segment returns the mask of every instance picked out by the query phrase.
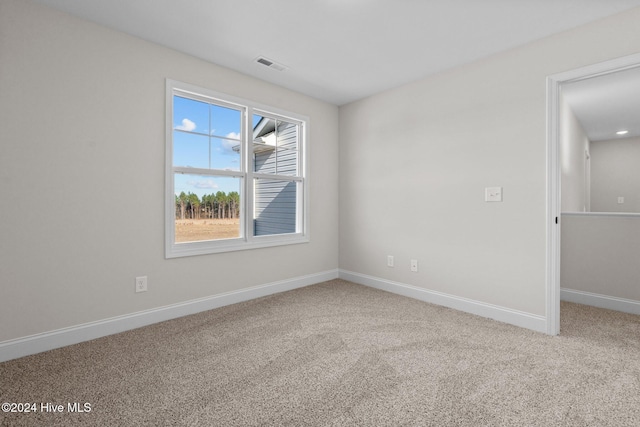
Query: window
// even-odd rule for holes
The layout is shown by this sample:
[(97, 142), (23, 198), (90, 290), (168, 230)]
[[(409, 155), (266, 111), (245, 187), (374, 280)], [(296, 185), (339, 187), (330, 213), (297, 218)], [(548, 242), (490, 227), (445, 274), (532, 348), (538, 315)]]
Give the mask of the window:
[(307, 195), (305, 153), (306, 136), (308, 121), (305, 117), (175, 81), (167, 80), (166, 187), (166, 258), (306, 242), (308, 238), (306, 214)]

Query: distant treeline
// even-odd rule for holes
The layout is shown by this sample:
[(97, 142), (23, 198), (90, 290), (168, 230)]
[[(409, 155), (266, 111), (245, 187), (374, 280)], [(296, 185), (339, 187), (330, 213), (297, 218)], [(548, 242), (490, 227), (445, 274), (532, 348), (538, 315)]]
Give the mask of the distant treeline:
[(204, 195), (200, 198), (195, 194), (182, 192), (175, 197), (176, 209), (176, 219), (231, 218), (239, 218), (240, 197), (238, 192), (230, 192), (227, 194), (221, 190), (214, 194)]

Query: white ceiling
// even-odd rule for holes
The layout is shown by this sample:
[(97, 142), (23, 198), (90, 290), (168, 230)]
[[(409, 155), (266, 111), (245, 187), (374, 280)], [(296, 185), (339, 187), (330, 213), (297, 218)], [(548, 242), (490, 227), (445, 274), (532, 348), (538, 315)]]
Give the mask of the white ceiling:
[[(590, 141), (607, 140), (640, 136), (640, 67), (633, 68), (562, 85), (562, 92), (571, 109), (582, 125)], [(615, 135), (617, 130), (629, 130), (628, 134), (621, 136)]]
[[(39, 0), (33, 0), (104, 25), (329, 102), (341, 105), (417, 79), (455, 67), (640, 5), (640, 0), (334, 0)], [(255, 63), (257, 56), (264, 56), (286, 66), (286, 70), (280, 72)]]

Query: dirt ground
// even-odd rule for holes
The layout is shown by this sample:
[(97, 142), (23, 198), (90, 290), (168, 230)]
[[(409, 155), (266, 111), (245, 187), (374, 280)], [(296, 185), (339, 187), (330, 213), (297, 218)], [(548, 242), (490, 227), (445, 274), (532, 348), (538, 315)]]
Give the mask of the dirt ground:
[(239, 237), (240, 233), (239, 219), (194, 219), (176, 220), (175, 239), (177, 243), (183, 242), (209, 240)]

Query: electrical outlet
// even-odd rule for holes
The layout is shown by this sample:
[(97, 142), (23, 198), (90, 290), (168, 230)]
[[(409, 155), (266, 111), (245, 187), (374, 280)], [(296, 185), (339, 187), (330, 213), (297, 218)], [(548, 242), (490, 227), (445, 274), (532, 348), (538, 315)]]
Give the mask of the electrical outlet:
[(387, 266), (390, 267), (394, 267), (394, 256), (390, 255), (388, 255), (387, 258)]
[(413, 258), (410, 262), (410, 268), (412, 272), (418, 272), (418, 261), (414, 259)]
[(146, 292), (147, 290), (147, 276), (139, 276), (141, 277), (136, 277), (135, 282), (135, 292), (137, 293), (142, 292)]

